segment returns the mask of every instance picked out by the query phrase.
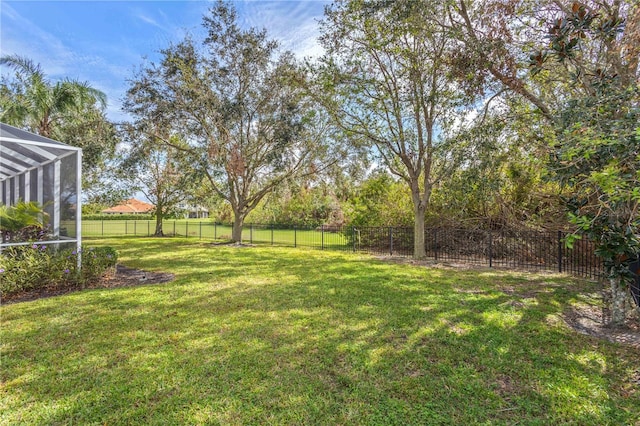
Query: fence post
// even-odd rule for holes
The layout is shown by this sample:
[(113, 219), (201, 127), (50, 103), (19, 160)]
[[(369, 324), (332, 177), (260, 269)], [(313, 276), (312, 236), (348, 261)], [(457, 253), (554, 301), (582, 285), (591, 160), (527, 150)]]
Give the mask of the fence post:
[(199, 239), (202, 239), (202, 223), (200, 220), (199, 225)]
[(324, 250), (324, 226), (322, 223), (321, 228), (321, 250)]
[(352, 226), (352, 234), (353, 248), (353, 252), (356, 252), (356, 244), (355, 231), (355, 227)]
[(125, 235), (129, 234), (128, 233), (128, 220), (125, 220)]
[(490, 229), (488, 232), (488, 242), (489, 266), (491, 269), (492, 265), (492, 234)]
[(298, 226), (294, 225), (294, 247), (297, 247), (297, 227)]
[(394, 255), (393, 254), (393, 227), (389, 227), (389, 251), (390, 256)]
[(438, 245), (437, 232), (437, 228), (434, 228), (433, 232), (434, 236), (434, 256), (436, 262), (438, 259)]
[(137, 220), (134, 220), (134, 236), (137, 236)]
[(188, 219), (185, 223), (185, 236), (187, 239), (189, 234), (188, 229), (188, 222), (189, 224)]
[(562, 270), (562, 256), (563, 252), (562, 247), (562, 232), (560, 229), (557, 234), (558, 250), (558, 272), (560, 273), (564, 272)]
[(174, 220), (173, 227), (173, 235), (175, 238), (176, 234), (176, 220)]
[(253, 224), (250, 224), (250, 244), (253, 244)]
[(274, 225), (272, 222), (271, 227), (271, 245), (275, 244), (274, 243)]
[(217, 238), (217, 222), (214, 222), (214, 240), (218, 239)]

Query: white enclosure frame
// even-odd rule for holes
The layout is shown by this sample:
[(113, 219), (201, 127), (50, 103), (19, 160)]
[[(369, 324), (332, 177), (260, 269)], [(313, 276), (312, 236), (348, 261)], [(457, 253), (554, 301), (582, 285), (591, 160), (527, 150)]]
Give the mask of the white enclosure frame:
[[(41, 205), (45, 205), (45, 189), (49, 189), (48, 197), (52, 203), (45, 208), (50, 210), (49, 218), (53, 240), (41, 241), (37, 244), (61, 244), (76, 243), (79, 268), (81, 264), (82, 222), (82, 187), (81, 182), (82, 160), (82, 149), (31, 133), (0, 122), (0, 203), (9, 206), (14, 205), (20, 200), (27, 202), (36, 201)], [(75, 188), (67, 188), (75, 194), (75, 237), (67, 237), (61, 234), (61, 204), (62, 162), (71, 163), (75, 155)], [(0, 250), (5, 247), (30, 244), (34, 242), (24, 242), (4, 243), (0, 242)], [(45, 178), (45, 169), (48, 174)]]

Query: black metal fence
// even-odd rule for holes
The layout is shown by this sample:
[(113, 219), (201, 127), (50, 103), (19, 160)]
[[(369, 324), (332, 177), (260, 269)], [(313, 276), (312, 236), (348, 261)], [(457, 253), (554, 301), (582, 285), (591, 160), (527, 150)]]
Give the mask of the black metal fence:
[[(587, 240), (577, 240), (571, 249), (565, 246), (565, 235), (562, 231), (552, 232), (524, 231), (494, 231), (444, 228), (430, 228), (425, 230), (425, 247), (427, 258), (440, 262), (453, 263), (469, 263), (491, 267), (510, 269), (554, 271), (594, 279), (604, 278), (604, 269), (602, 261), (594, 252), (594, 244)], [(355, 232), (357, 240), (355, 246), (358, 251), (379, 255), (412, 256), (414, 248), (414, 228), (395, 227), (383, 228), (357, 228)]]
[[(604, 276), (602, 261), (595, 255), (593, 243), (585, 239), (575, 241), (572, 250), (565, 246), (565, 234), (560, 232), (516, 231), (512, 230), (496, 231), (442, 228), (430, 228), (425, 230), (425, 246), (427, 257), (435, 261), (451, 263), (469, 263), (497, 268), (555, 271), (598, 280)], [(243, 229), (242, 240), (254, 244), (266, 244), (368, 253), (373, 255), (412, 256), (414, 249), (414, 229), (404, 227), (340, 227), (330, 226), (310, 227), (270, 224), (246, 224)], [(230, 225), (201, 221), (169, 220), (164, 222), (164, 233), (170, 235), (203, 239), (230, 239), (232, 229)], [(150, 236), (155, 230), (155, 222), (151, 221), (83, 221), (83, 235), (87, 237), (131, 235)]]

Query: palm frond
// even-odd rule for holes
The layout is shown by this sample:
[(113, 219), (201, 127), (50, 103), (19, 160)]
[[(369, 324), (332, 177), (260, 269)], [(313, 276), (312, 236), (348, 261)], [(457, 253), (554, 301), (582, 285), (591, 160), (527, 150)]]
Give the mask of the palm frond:
[(107, 101), (107, 97), (105, 93), (90, 86), (88, 82), (68, 79), (63, 82), (73, 93), (79, 104), (92, 103), (98, 103), (102, 109), (106, 108)]
[(19, 201), (16, 205), (12, 206), (0, 205), (0, 230), (14, 232), (32, 226), (43, 228), (45, 221), (45, 213), (38, 203), (34, 202), (29, 202)]
[(0, 65), (5, 65), (19, 73), (24, 75), (30, 77), (36, 76), (44, 80), (44, 74), (39, 64), (34, 63), (33, 61), (25, 57), (15, 54), (13, 55), (3, 55), (0, 59)]

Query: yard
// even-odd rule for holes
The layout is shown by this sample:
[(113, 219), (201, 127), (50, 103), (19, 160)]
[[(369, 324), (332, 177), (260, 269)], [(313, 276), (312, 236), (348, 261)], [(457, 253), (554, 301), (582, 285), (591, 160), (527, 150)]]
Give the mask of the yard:
[(590, 302), (596, 285), (555, 275), (518, 274), (489, 270), (458, 270), (394, 264), (355, 254), (277, 247), (221, 247), (196, 239), (128, 238), (89, 240), (88, 245), (111, 245), (119, 251), (120, 262), (130, 267), (175, 273), (175, 282), (113, 289), (95, 289), (1, 307), (0, 424), (293, 424), (637, 424), (640, 414), (640, 369), (638, 349), (577, 334), (566, 326), (560, 316), (574, 304)]
[[(271, 244), (325, 248), (336, 250), (353, 250), (353, 245), (349, 243), (347, 235), (352, 231), (348, 228), (343, 232), (332, 232), (319, 229), (283, 229), (266, 225), (248, 225), (243, 228), (242, 241)], [(151, 236), (155, 230), (155, 221), (149, 220), (90, 220), (82, 222), (83, 236), (90, 237), (140, 236)], [(209, 220), (197, 219), (182, 219), (176, 220), (170, 219), (163, 222), (163, 228), (166, 235), (182, 236), (203, 239), (231, 239), (232, 229), (231, 225), (217, 224)]]

